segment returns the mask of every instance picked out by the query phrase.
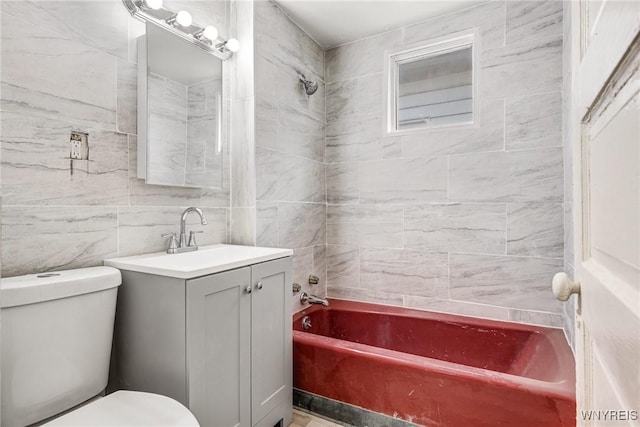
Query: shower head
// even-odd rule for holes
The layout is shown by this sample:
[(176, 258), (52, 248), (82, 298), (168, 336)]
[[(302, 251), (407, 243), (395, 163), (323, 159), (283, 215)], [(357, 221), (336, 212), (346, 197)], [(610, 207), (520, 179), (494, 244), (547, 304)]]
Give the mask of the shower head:
[(312, 95), (317, 91), (318, 87), (318, 83), (307, 80), (305, 76), (301, 74), (299, 79), (302, 83), (306, 94), (310, 96), (311, 95)]

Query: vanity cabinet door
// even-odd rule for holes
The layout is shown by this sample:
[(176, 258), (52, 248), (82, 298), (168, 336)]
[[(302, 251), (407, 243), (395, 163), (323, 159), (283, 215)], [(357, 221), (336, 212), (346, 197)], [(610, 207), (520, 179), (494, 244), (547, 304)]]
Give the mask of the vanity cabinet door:
[(250, 327), (251, 293), (246, 290), (251, 284), (251, 267), (216, 274), (186, 281), (186, 337), (189, 407), (198, 420), (201, 426), (213, 427), (250, 426)]
[(252, 284), (254, 288), (252, 295), (251, 326), (252, 400), (252, 422), (255, 426), (267, 415), (277, 407), (288, 406), (288, 414), (281, 417), (290, 422), (291, 412), (290, 404), (292, 397), (292, 338), (291, 315), (291, 258), (284, 258), (252, 266)]

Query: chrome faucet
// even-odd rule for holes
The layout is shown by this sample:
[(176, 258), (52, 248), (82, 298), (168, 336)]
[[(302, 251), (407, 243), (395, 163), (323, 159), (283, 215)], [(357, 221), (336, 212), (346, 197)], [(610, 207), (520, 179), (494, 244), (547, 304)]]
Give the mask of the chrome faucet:
[(314, 295), (309, 295), (305, 292), (303, 292), (300, 297), (300, 302), (303, 304), (320, 304), (324, 306), (329, 306), (329, 303), (327, 299), (325, 299), (318, 297)]
[(162, 237), (170, 237), (171, 239), (167, 253), (173, 254), (192, 251), (196, 251), (198, 248), (195, 235), (198, 233), (202, 233), (202, 231), (190, 231), (188, 242), (186, 236), (186, 220), (190, 212), (195, 212), (200, 216), (201, 224), (206, 226), (207, 222), (204, 214), (201, 209), (194, 207), (189, 207), (181, 214), (180, 225), (180, 231), (179, 240), (176, 242), (176, 234), (174, 233), (163, 234)]

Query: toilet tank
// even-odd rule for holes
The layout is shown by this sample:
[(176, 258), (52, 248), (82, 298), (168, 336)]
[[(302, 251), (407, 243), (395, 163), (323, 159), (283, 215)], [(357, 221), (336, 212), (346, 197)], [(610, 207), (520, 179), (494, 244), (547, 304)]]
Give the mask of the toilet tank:
[(1, 302), (0, 355), (1, 371), (1, 426), (7, 427), (28, 425), (60, 413), (101, 393), (107, 385), (115, 313), (117, 289), (121, 282), (120, 271), (111, 267), (94, 267), (0, 279)]

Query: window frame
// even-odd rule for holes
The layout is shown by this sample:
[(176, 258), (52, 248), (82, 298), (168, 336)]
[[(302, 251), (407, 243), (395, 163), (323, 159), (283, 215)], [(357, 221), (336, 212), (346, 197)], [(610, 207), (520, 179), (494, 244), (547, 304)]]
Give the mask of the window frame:
[[(445, 36), (426, 40), (385, 52), (385, 67), (384, 71), (385, 77), (385, 116), (383, 122), (385, 135), (401, 135), (422, 132), (442, 128), (477, 127), (478, 121), (478, 76), (479, 72), (478, 65), (479, 39), (477, 29), (470, 29)], [(424, 126), (407, 129), (397, 129), (398, 112), (399, 70), (400, 65), (464, 49), (471, 46), (472, 62), (472, 120), (458, 123), (432, 125), (428, 124)]]

